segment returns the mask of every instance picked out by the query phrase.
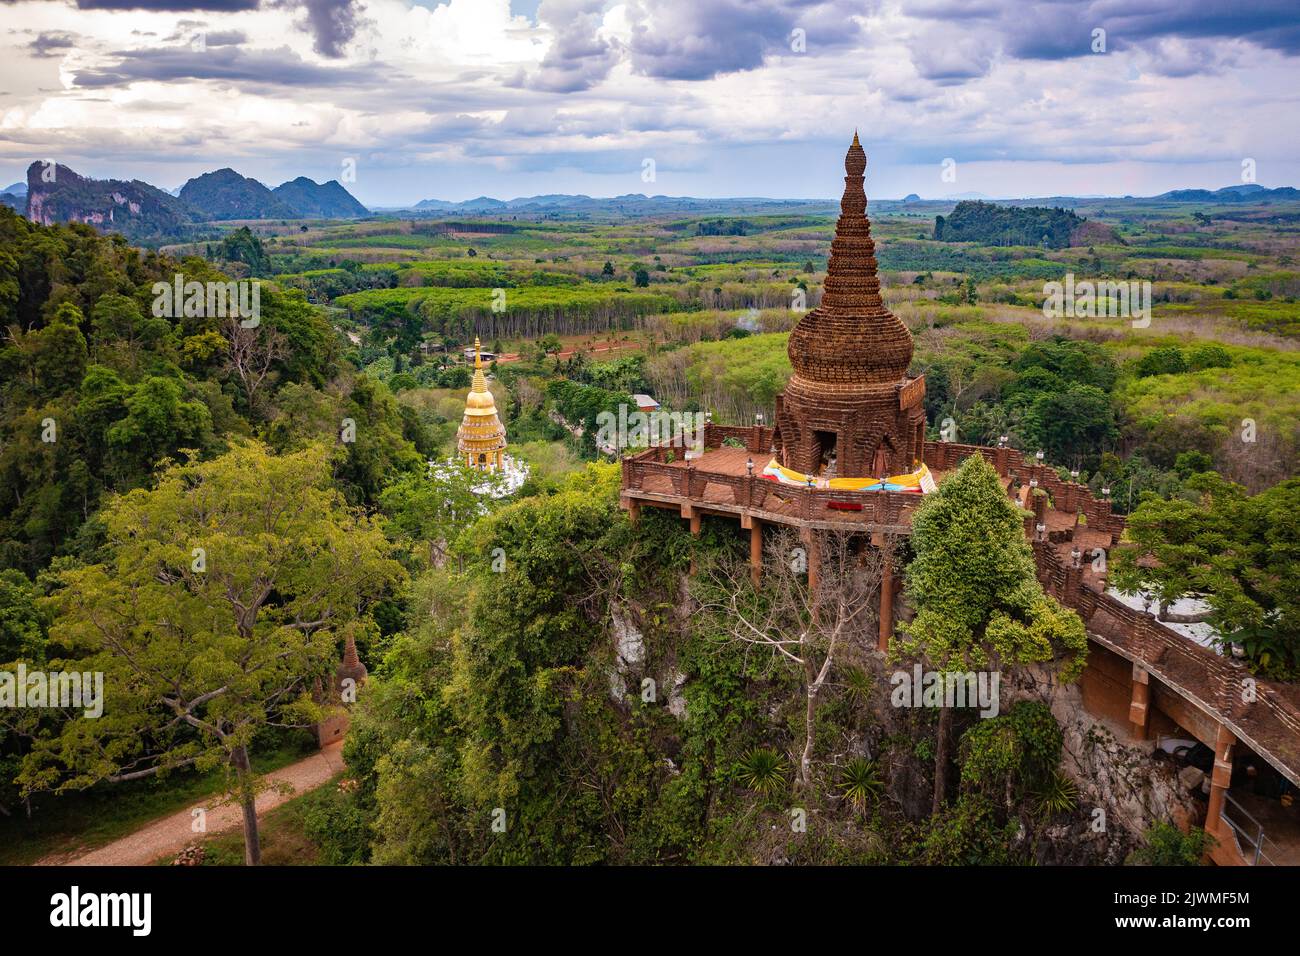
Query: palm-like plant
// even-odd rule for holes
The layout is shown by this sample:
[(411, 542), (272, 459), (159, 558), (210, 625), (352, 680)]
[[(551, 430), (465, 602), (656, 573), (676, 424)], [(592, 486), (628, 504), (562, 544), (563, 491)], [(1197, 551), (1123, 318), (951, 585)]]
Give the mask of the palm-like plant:
[(1034, 793), (1037, 811), (1042, 818), (1048, 819), (1057, 814), (1071, 811), (1077, 806), (1078, 788), (1072, 780), (1058, 771), (1053, 771)]
[(873, 685), (872, 675), (863, 668), (858, 666), (850, 666), (845, 669), (844, 676), (844, 683), (846, 694), (855, 705), (864, 705), (868, 703)]
[(839, 787), (841, 794), (860, 812), (865, 809), (868, 802), (878, 798), (883, 790), (883, 783), (881, 779), (877, 762), (864, 758), (853, 758), (846, 764)]
[(788, 768), (782, 755), (771, 748), (760, 747), (752, 749), (742, 760), (737, 767), (737, 778), (744, 787), (769, 797), (782, 790), (786, 785)]

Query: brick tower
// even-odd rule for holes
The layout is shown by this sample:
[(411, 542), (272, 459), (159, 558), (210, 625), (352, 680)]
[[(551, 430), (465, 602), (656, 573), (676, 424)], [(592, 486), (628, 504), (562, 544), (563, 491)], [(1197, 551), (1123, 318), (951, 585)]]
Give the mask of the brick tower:
[(882, 477), (912, 472), (921, 460), (925, 426), (923, 377), (907, 377), (913, 351), (912, 336), (904, 324), (883, 305), (863, 185), (867, 158), (856, 133), (845, 159), (845, 187), (820, 305), (803, 316), (789, 338), (788, 352), (794, 372), (776, 403), (776, 444), (783, 466), (805, 474), (844, 477)]

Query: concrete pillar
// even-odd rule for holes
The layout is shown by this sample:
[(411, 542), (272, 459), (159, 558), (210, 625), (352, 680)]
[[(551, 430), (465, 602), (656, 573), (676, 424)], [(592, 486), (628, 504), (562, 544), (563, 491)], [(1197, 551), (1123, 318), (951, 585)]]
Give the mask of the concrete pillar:
[(750, 571), (753, 584), (757, 588), (761, 582), (762, 564), (762, 524), (761, 520), (751, 517), (750, 536)]
[(816, 533), (809, 531), (806, 540), (808, 553), (807, 558), (808, 582), (810, 591), (815, 591), (818, 586), (819, 580), (820, 548), (820, 540)]
[(893, 606), (894, 579), (892, 565), (892, 558), (890, 552), (885, 550), (880, 585), (879, 623), (878, 634), (878, 650), (887, 654), (892, 636), (894, 619)]
[(1227, 830), (1227, 826), (1221, 822), (1221, 814), (1224, 803), (1224, 795), (1231, 785), (1233, 748), (1236, 741), (1234, 735), (1221, 723), (1218, 729), (1205, 829), (1216, 836)]
[(1129, 718), (1135, 736), (1140, 740), (1146, 740), (1148, 735), (1150, 694), (1149, 675), (1139, 664), (1134, 663), (1132, 670), (1132, 688)]
[(627, 508), (630, 523), (635, 526), (639, 521), (641, 514), (641, 505), (640, 501), (634, 498), (630, 498), (626, 500), (628, 501)]

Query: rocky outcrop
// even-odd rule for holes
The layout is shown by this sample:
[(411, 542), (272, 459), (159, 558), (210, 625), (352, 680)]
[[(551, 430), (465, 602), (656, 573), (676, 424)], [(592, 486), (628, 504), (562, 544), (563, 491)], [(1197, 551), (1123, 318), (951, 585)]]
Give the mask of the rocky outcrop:
[(1028, 696), (1047, 702), (1063, 732), (1062, 770), (1077, 784), (1082, 820), (1065, 827), (1049, 859), (1040, 861), (1056, 863), (1087, 862), (1122, 863), (1130, 851), (1141, 844), (1143, 833), (1155, 822), (1172, 822), (1180, 826), (1201, 823), (1205, 811), (1197, 796), (1200, 780), (1181, 781), (1176, 765), (1154, 758), (1155, 742), (1126, 740), (1085, 709), (1078, 684), (1061, 684), (1049, 669), (1035, 666), (1013, 677), (1009, 687), (1004, 683), (1004, 706)]
[(31, 220), (47, 226), (59, 223), (77, 222), (90, 224), (107, 231), (118, 231), (134, 242), (151, 242), (181, 237), (196, 221), (196, 213), (187, 203), (142, 181), (96, 180), (84, 177), (64, 165), (36, 162), (29, 165), (25, 215)]

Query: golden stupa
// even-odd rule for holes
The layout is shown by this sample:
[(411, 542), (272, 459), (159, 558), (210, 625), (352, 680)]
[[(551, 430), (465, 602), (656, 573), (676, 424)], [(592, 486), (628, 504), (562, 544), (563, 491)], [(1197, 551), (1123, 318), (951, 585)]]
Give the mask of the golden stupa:
[(507, 446), (505, 431), (497, 412), (493, 395), (488, 388), (482, 365), (479, 339), (475, 339), (474, 373), (462, 423), (457, 433), (458, 454), (468, 467), (491, 471), (502, 470), (504, 453)]

